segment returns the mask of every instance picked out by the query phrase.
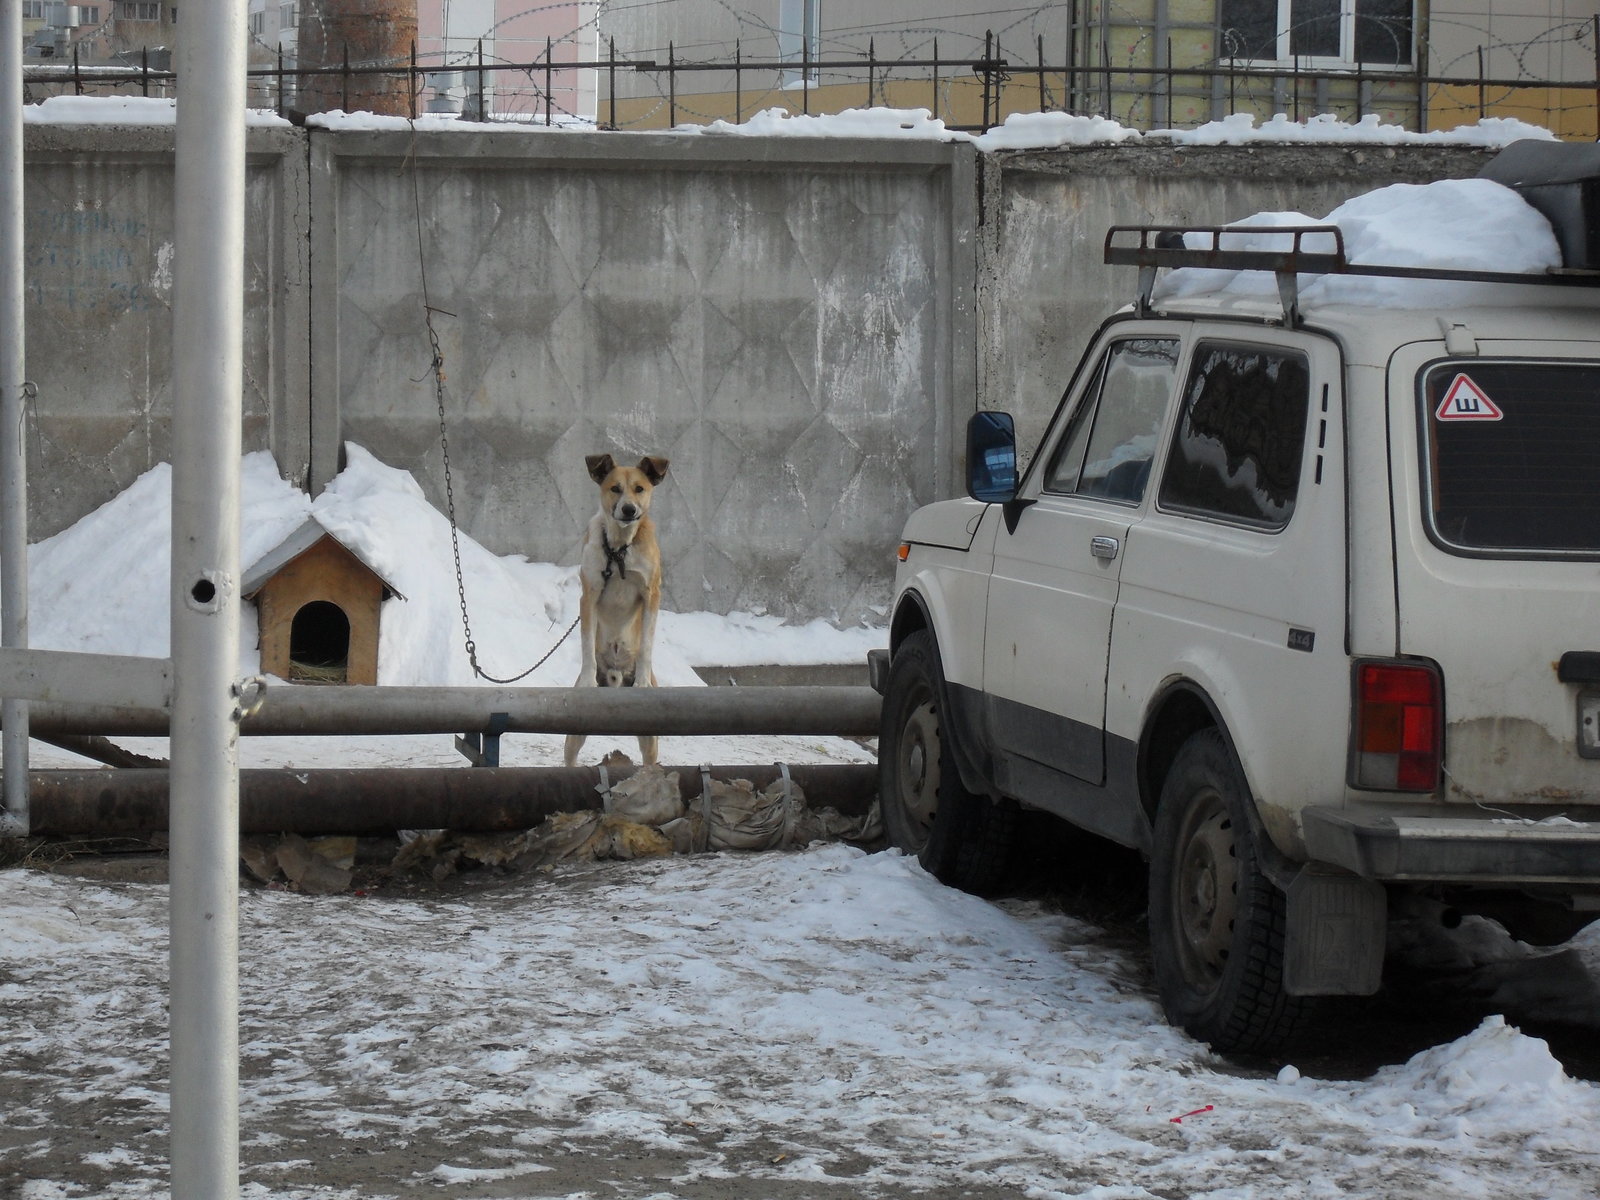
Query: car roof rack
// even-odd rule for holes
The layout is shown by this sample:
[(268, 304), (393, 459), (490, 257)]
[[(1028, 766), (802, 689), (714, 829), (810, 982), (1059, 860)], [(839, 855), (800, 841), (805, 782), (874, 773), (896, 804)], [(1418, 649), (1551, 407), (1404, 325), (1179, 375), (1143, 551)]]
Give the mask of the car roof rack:
[[(1107, 229), (1103, 261), (1109, 265), (1131, 265), (1139, 268), (1139, 291), (1135, 310), (1147, 315), (1158, 269), (1196, 267), (1229, 270), (1269, 271), (1275, 274), (1286, 325), (1299, 325), (1298, 282), (1299, 274), (1335, 274), (1529, 285), (1600, 286), (1600, 271), (1556, 269), (1541, 273), (1496, 272), (1350, 263), (1346, 255), (1341, 228), (1333, 224), (1296, 226), (1218, 226), (1118, 225)], [(1281, 237), (1287, 242), (1284, 250), (1226, 249), (1221, 245), (1224, 234)], [(1306, 249), (1306, 239), (1313, 236), (1332, 241), (1333, 250)], [(1194, 233), (1209, 239), (1209, 244), (1190, 247), (1185, 236)]]

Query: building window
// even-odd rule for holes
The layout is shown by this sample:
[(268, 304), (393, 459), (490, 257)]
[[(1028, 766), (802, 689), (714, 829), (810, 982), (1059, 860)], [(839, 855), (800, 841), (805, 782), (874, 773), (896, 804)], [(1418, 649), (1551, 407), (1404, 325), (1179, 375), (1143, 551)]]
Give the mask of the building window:
[(47, 0), (23, 0), (21, 8), (21, 17), (26, 20), (42, 20), (46, 19)]
[(1414, 62), (1414, 0), (1219, 0), (1220, 56), (1238, 60), (1272, 61), (1311, 60), (1314, 65), (1411, 66)]
[(258, 38), (265, 34), (265, 12), (251, 12), (248, 17), (249, 33)]
[(143, 0), (118, 0), (115, 6), (115, 16), (117, 20), (147, 22), (160, 22), (162, 6), (159, 2), (143, 2)]
[(88, 26), (98, 26), (101, 21), (101, 10), (99, 5), (78, 5), (81, 24)]

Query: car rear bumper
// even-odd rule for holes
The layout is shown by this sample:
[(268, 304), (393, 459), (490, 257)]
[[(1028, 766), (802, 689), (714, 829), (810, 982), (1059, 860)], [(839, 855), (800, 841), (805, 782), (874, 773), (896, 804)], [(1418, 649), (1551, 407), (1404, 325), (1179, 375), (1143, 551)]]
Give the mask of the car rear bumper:
[(1301, 812), (1309, 857), (1378, 881), (1430, 881), (1489, 885), (1537, 883), (1600, 886), (1600, 816), (1585, 821), (1558, 817), (1537, 820), (1515, 818), (1388, 815), (1313, 806)]

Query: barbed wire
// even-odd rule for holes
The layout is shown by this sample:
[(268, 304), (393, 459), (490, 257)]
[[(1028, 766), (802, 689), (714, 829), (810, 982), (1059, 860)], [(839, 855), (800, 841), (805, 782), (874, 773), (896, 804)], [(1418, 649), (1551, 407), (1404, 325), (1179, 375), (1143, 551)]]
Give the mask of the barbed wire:
[[(601, 0), (584, 10), (588, 14), (546, 40), (504, 35), (485, 40), (482, 52), (451, 45), (417, 52), (418, 71), (463, 70), (469, 90), (489, 97), (491, 119), (566, 123), (604, 120), (626, 129), (660, 128), (666, 122), (704, 123), (733, 116), (728, 101), (736, 89), (741, 120), (772, 106), (791, 111), (862, 107), (870, 71), (875, 104), (891, 89), (898, 96), (926, 87), (929, 108), (938, 115), (953, 113), (964, 93), (981, 86), (984, 69), (1001, 90), (997, 113), (1052, 110), (1106, 115), (1139, 126), (1157, 127), (1180, 99), (1190, 121), (1214, 119), (1225, 87), (1228, 108), (1267, 114), (1298, 96), (1300, 108), (1326, 103), (1345, 112), (1354, 108), (1418, 114), (1437, 104), (1443, 112), (1503, 107), (1544, 113), (1553, 119), (1595, 114), (1598, 81), (1550, 79), (1561, 53), (1575, 48), (1593, 58), (1596, 24), (1587, 20), (1558, 22), (1520, 39), (1492, 38), (1484, 21), (1467, 17), (1433, 18), (1431, 38), (1402, 47), (1409, 21), (1393, 32), (1397, 57), (1424, 67), (1407, 64), (1331, 63), (1327, 60), (1239, 60), (1240, 45), (1213, 45), (1211, 58), (1175, 63), (1148, 18), (1124, 3), (1108, 3), (1092, 25), (1067, 29), (1059, 24), (1062, 5), (1044, 3), (941, 16), (944, 23), (965, 17), (996, 20), (983, 39), (964, 28), (925, 20), (917, 24), (835, 26), (818, 36), (812, 83), (802, 90), (786, 86), (777, 53), (752, 68), (744, 49), (776, 48), (782, 33), (766, 15), (726, 0), (711, 0), (725, 15), (729, 38), (696, 43), (695, 49), (723, 50), (718, 58), (682, 56), (670, 39), (665, 46), (616, 49), (614, 62), (623, 84), (610, 94), (600, 81), (592, 86), (598, 112), (581, 112), (584, 88), (574, 74), (573, 55), (599, 78), (607, 69), (612, 49), (606, 29), (619, 12), (670, 11), (677, 0)], [(571, 9), (572, 3), (533, 4), (498, 20), (490, 32), (510, 30), (522, 18)], [(955, 48), (987, 47), (1012, 73), (1005, 85), (995, 70)], [(1478, 43), (1444, 61), (1436, 56), (1441, 30), (1452, 35), (1445, 42)], [(270, 94), (279, 81), (252, 79), (254, 95)], [(1042, 38), (1061, 61), (1047, 63)], [(1542, 56), (1552, 65), (1542, 78), (1536, 66)], [(470, 81), (482, 61), (481, 89)], [(1085, 32), (1099, 38), (1085, 54)], [(413, 81), (413, 94), (420, 98), (424, 81)]]
[[(1434, 32), (1456, 26), (1474, 36), (1483, 35), (1483, 48), (1463, 53), (1420, 74), (1407, 62), (1433, 52), (1432, 44), (1407, 47), (1405, 24), (1392, 32), (1398, 64), (1341, 64), (1307, 61), (1301, 72), (1308, 84), (1318, 82), (1335, 89), (1354, 80), (1370, 92), (1372, 107), (1413, 108), (1439, 102), (1456, 111), (1465, 107), (1450, 91), (1478, 85), (1484, 89), (1484, 107), (1513, 102), (1523, 93), (1550, 90), (1537, 107), (1552, 115), (1594, 112), (1593, 101), (1562, 102), (1554, 92), (1559, 82), (1571, 87), (1592, 88), (1590, 81), (1556, 81), (1535, 72), (1529, 61), (1536, 53), (1570, 43), (1591, 47), (1595, 36), (1592, 22), (1572, 21), (1557, 24), (1521, 41), (1493, 40), (1479, 23), (1434, 19)], [(1137, 35), (1118, 55), (1116, 63), (1084, 62), (1056, 64), (1054, 72), (1026, 68), (1034, 77), (1028, 90), (1044, 96), (1042, 107), (1064, 108), (1070, 86), (1062, 77), (1075, 74), (1093, 80), (1084, 90), (1096, 98), (1094, 105), (1079, 103), (1080, 110), (1105, 109), (1105, 93), (1122, 96), (1130, 110), (1109, 115), (1154, 123), (1160, 115), (1153, 108), (1177, 84), (1176, 75), (1209, 76), (1230, 79), (1237, 108), (1273, 110), (1286, 86), (1262, 70), (1275, 68), (1280, 76), (1289, 64), (1281, 62), (1241, 63), (1223, 53), (1205, 60), (1170, 64), (1171, 74), (1163, 78), (1154, 73), (1156, 35), (1146, 17), (1116, 4), (1106, 22)], [(863, 67), (876, 71), (886, 82), (938, 84), (937, 98), (947, 110), (955, 82), (932, 71), (897, 71), (893, 57), (877, 55), (852, 72), (818, 69), (819, 89), (835, 83), (858, 82)], [(888, 30), (894, 46), (908, 57), (936, 44), (942, 57), (951, 41), (975, 36), (941, 26), (925, 25)], [(1484, 85), (1476, 60), (1481, 55), (1489, 67), (1495, 59), (1510, 60), (1517, 83)], [(676, 108), (685, 120), (727, 116), (685, 95), (676, 96)], [(625, 98), (636, 105), (648, 93), (652, 118), (669, 99), (658, 78), (653, 93), (640, 88)], [(752, 110), (765, 99), (776, 99), (783, 107), (795, 107), (789, 94), (772, 88), (763, 93), (745, 93)], [(1038, 29), (1037, 21), (1051, 5), (1034, 6), (1005, 29)], [(860, 45), (836, 31), (826, 41), (829, 46), (861, 53)], [(829, 106), (827, 98), (814, 92), (807, 100), (820, 110)], [(1119, 86), (1113, 70), (1126, 72), (1125, 86)], [(626, 126), (645, 124), (647, 119), (637, 114)], [(1410, 83), (1412, 77), (1426, 80), (1425, 90)], [(1190, 91), (1191, 100), (1209, 100), (1203, 93)], [(633, 78), (647, 81), (653, 76), (642, 72)], [(1372, 78), (1392, 73), (1401, 78)], [(873, 28), (874, 39), (886, 32)], [(996, 44), (1006, 46), (1003, 32)]]

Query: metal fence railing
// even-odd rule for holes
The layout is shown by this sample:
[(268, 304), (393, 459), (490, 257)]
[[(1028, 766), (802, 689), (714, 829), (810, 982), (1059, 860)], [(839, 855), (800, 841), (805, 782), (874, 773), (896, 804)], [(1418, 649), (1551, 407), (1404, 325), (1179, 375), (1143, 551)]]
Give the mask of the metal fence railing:
[[(1593, 77), (1564, 80), (1491, 76), (1480, 46), (1475, 71), (1439, 73), (1389, 66), (1266, 65), (1226, 59), (1176, 66), (1170, 45), (1149, 64), (1048, 62), (1042, 37), (1025, 54), (1004, 50), (990, 33), (979, 57), (940, 57), (937, 40), (926, 58), (878, 58), (870, 43), (865, 54), (791, 59), (745, 58), (737, 47), (731, 61), (681, 59), (669, 44), (664, 58), (619, 54), (614, 41), (591, 60), (557, 61), (553, 42), (527, 63), (486, 60), (484, 53), (422, 63), (413, 43), (409, 56), (381, 62), (340, 61), (314, 68), (291, 63), (280, 50), (276, 63), (249, 69), (252, 104), (290, 116), (301, 111), (372, 111), (412, 117), (431, 112), (461, 112), (484, 120), (552, 124), (581, 120), (602, 129), (650, 129), (723, 119), (737, 123), (770, 106), (812, 115), (863, 107), (924, 108), (952, 129), (983, 133), (1017, 112), (1060, 112), (1108, 116), (1136, 128), (1182, 128), (1244, 110), (1302, 118), (1325, 111), (1358, 120), (1374, 112), (1419, 131), (1488, 116), (1513, 115), (1548, 124), (1570, 137), (1600, 134), (1600, 53)], [(144, 58), (136, 65), (106, 66), (80, 62), (75, 47), (72, 62), (26, 67), (23, 81), (30, 101), (51, 94), (172, 96), (177, 85), (175, 73)], [(589, 72), (592, 111), (583, 112), (577, 78)]]

